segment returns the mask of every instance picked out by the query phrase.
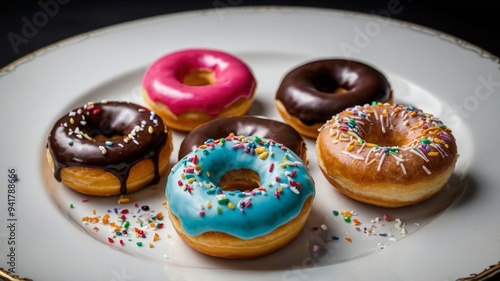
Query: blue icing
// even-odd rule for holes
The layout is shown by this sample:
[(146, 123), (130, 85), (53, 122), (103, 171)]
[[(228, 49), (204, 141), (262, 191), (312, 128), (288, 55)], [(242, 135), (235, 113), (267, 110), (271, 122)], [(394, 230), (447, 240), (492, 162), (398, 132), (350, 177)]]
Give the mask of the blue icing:
[[(205, 148), (199, 148), (187, 155), (173, 167), (166, 185), (166, 195), (168, 199), (170, 212), (178, 217), (184, 231), (191, 236), (195, 236), (212, 231), (223, 232), (244, 239), (251, 239), (267, 234), (296, 217), (300, 212), (307, 198), (315, 195), (314, 182), (307, 167), (295, 153), (286, 148), (282, 149), (282, 145), (271, 140), (265, 139), (257, 143), (254, 136), (244, 137), (248, 142), (243, 142), (241, 138), (236, 137), (206, 142), (209, 146)], [(251, 170), (260, 175), (261, 187), (249, 191), (241, 190), (224, 191), (218, 184), (223, 175), (232, 170), (238, 170), (243, 168)], [(262, 157), (265, 152), (269, 153), (266, 158)], [(193, 157), (197, 158), (196, 163), (192, 161)]]

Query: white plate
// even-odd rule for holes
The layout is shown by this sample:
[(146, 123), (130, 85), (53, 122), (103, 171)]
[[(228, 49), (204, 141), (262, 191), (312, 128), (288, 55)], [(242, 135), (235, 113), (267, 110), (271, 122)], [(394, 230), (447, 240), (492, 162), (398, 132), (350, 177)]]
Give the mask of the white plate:
[[(499, 154), (496, 145), (500, 82), (498, 59), (480, 49), (441, 33), (410, 24), (379, 17), (332, 10), (270, 7), (254, 8), (217, 9), (176, 14), (132, 22), (84, 34), (47, 47), (7, 66), (0, 73), (0, 117), (2, 157), (0, 178), (4, 185), (1, 192), (0, 268), (15, 270), (16, 274), (38, 280), (155, 280), (174, 279), (189, 280), (257, 277), (263, 280), (318, 280), (323, 279), (362, 280), (452, 280), (480, 272), (500, 259), (500, 205), (496, 201), (500, 197), (498, 165)], [(54, 121), (69, 110), (88, 101), (125, 100), (141, 103), (140, 92), (141, 77), (147, 66), (160, 56), (174, 50), (191, 47), (205, 47), (225, 50), (243, 58), (255, 72), (259, 85), (251, 114), (264, 115), (281, 120), (273, 104), (274, 94), (284, 74), (293, 67), (306, 61), (323, 57), (350, 57), (371, 63), (386, 73), (395, 90), (396, 101), (417, 106), (438, 116), (452, 128), (457, 138), (460, 156), (456, 170), (446, 189), (433, 199), (412, 207), (397, 209), (376, 208), (350, 200), (337, 192), (324, 180), (315, 163), (314, 141), (308, 140), (308, 155), (312, 172), (317, 184), (317, 193), (312, 214), (305, 230), (287, 247), (269, 256), (247, 261), (230, 261), (210, 258), (193, 251), (177, 237), (167, 218), (163, 219), (164, 227), (158, 230), (149, 229), (147, 238), (117, 237), (110, 244), (111, 231), (102, 224), (85, 224), (81, 222), (83, 216), (103, 215), (111, 209), (111, 220), (116, 220), (114, 208), (126, 208), (134, 214), (126, 214), (131, 226), (138, 226), (142, 205), (148, 205), (154, 212), (165, 211), (161, 204), (164, 199), (164, 177), (161, 183), (132, 195), (134, 203), (118, 205), (117, 198), (94, 198), (80, 195), (56, 182), (47, 168), (44, 152), (46, 136)], [(407, 235), (395, 228), (394, 221), (377, 223), (375, 230), (388, 236), (366, 235), (362, 229), (371, 225), (370, 221), (384, 215), (401, 219), (406, 225)], [(358, 231), (353, 222), (347, 223), (332, 211), (355, 211), (361, 224)], [(9, 169), (14, 169), (19, 178), (14, 189), (8, 189)], [(184, 134), (175, 133), (173, 163)], [(14, 216), (9, 216), (9, 190), (13, 191), (10, 203)], [(154, 233), (158, 233), (161, 240), (151, 243)], [(137, 241), (145, 242), (143, 248), (136, 245)]]

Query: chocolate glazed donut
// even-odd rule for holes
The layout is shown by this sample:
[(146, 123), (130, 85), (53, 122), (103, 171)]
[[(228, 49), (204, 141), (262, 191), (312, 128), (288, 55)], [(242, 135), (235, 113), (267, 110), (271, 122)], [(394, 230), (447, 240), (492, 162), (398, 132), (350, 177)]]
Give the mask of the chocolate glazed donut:
[(209, 139), (213, 139), (226, 138), (231, 132), (236, 135), (251, 136), (257, 136), (272, 139), (294, 151), (306, 164), (306, 145), (300, 134), (292, 127), (287, 124), (267, 118), (247, 115), (246, 116), (230, 117), (221, 118), (207, 123), (198, 127), (189, 133), (184, 139), (180, 147), (178, 157), (179, 160)]
[(316, 137), (318, 128), (334, 115), (351, 106), (368, 103), (375, 101), (392, 103), (392, 88), (383, 73), (373, 67), (358, 61), (343, 59), (325, 59), (310, 62), (297, 67), (289, 72), (283, 79), (276, 94), (276, 104), (280, 113), (285, 120), (302, 134), (311, 137)]
[(61, 181), (61, 169), (74, 166), (98, 168), (111, 173), (118, 178), (121, 186), (120, 191), (121, 195), (127, 193), (126, 183), (131, 167), (140, 161), (146, 159), (152, 160), (154, 165), (154, 177), (151, 183), (157, 183), (160, 177), (159, 168), (160, 152), (169, 139), (167, 129), (160, 118), (144, 107), (127, 102), (111, 102), (88, 103), (81, 107), (70, 111), (70, 113), (60, 118), (51, 130), (47, 140), (46, 148), (50, 154), (53, 165), (54, 176), (57, 181)]

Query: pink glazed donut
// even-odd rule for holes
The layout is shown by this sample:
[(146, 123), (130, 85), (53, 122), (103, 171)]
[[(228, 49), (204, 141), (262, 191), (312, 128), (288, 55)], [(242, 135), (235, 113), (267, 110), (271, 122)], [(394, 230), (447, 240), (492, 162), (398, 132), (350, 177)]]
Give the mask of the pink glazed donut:
[(252, 104), (257, 82), (249, 66), (237, 57), (222, 51), (207, 49), (185, 49), (170, 53), (158, 59), (148, 67), (142, 81), (144, 101), (151, 110), (162, 117), (163, 121), (171, 128), (182, 131), (189, 131), (209, 121), (222, 117), (245, 115)]

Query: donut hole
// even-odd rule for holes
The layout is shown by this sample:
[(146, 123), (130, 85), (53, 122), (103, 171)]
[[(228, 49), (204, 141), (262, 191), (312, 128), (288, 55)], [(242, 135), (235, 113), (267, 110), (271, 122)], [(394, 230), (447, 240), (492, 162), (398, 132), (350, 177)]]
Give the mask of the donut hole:
[(110, 130), (91, 129), (87, 135), (95, 141), (107, 141), (107, 140), (111, 141), (117, 139), (123, 138), (125, 135), (124, 133), (116, 130), (114, 130), (108, 129)]
[(111, 119), (107, 117), (100, 119), (91, 118), (87, 119), (87, 124), (81, 128), (81, 132), (85, 134), (89, 137), (94, 141), (110, 141), (122, 138), (128, 134), (124, 131), (130, 130), (127, 128), (127, 124), (123, 123), (124, 122), (113, 123)]
[(118, 139), (120, 139), (124, 137), (124, 135), (120, 134), (115, 134), (108, 136), (104, 136), (106, 135), (99, 134), (99, 135), (92, 136), (93, 140), (100, 142), (105, 141), (112, 141)]
[(312, 84), (314, 88), (318, 91), (325, 93), (338, 94), (345, 93), (348, 91), (346, 86), (336, 82), (335, 80), (330, 77), (326, 75), (319, 75), (319, 76), (312, 79)]
[(187, 74), (182, 80), (182, 83), (189, 86), (203, 86), (212, 85), (216, 83), (215, 75), (213, 71), (204, 69), (195, 69)]
[(407, 135), (402, 134), (395, 132), (397, 131), (390, 130), (385, 133), (373, 134), (375, 133), (369, 134), (367, 135), (364, 140), (368, 143), (372, 143), (380, 146), (395, 147), (402, 147), (406, 145), (409, 141), (410, 140)]
[(220, 179), (219, 185), (223, 190), (228, 191), (242, 190), (241, 191), (247, 190), (251, 190), (259, 187), (261, 184), (260, 176), (256, 172), (249, 169), (241, 168), (243, 169), (234, 170), (226, 172)]

